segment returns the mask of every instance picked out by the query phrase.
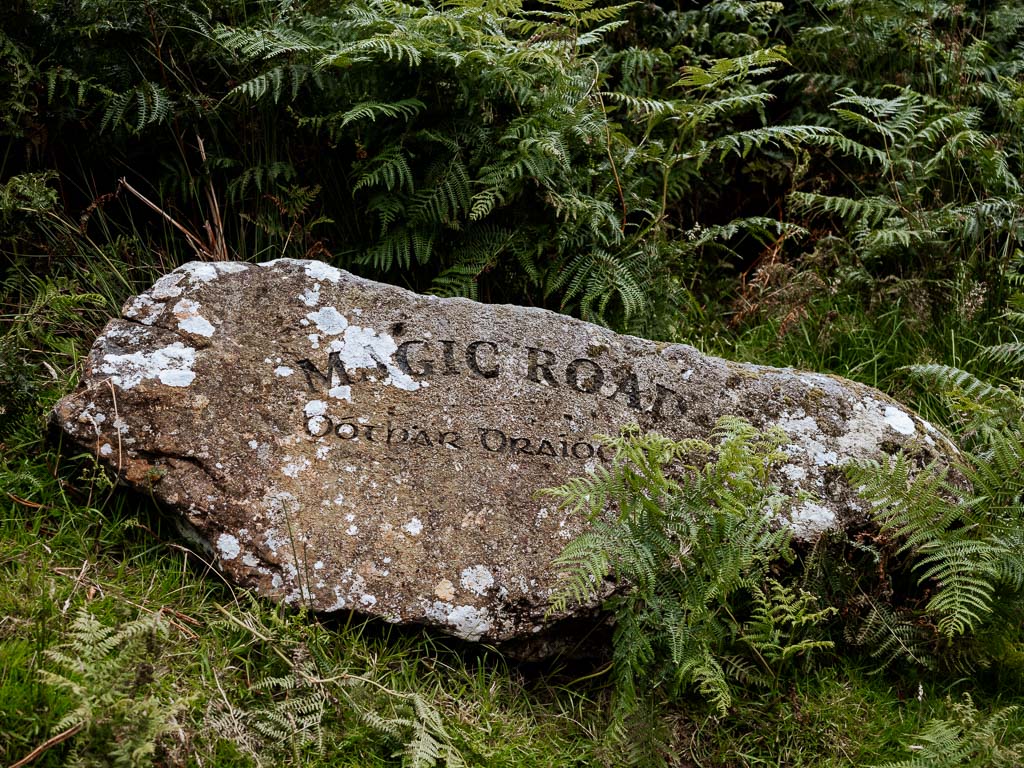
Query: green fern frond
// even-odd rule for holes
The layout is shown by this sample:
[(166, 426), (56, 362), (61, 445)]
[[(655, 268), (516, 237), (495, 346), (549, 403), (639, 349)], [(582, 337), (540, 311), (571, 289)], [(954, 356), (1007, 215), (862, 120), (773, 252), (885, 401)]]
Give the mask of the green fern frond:
[(290, 182), (297, 176), (297, 171), (291, 163), (280, 161), (276, 161), (265, 165), (259, 165), (248, 167), (228, 184), (228, 196), (232, 201), (243, 200), (249, 187), (254, 187), (261, 194), (269, 190), (280, 182)]
[(353, 187), (353, 193), (363, 188), (384, 186), (389, 192), (404, 191), (411, 194), (415, 188), (412, 170), (405, 153), (400, 146), (392, 146), (379, 153), (362, 168)]
[(935, 665), (935, 657), (931, 649), (927, 628), (922, 625), (918, 617), (907, 611), (898, 611), (882, 602), (865, 599), (866, 609), (863, 615), (851, 614), (844, 630), (845, 637), (852, 645), (865, 648), (872, 658), (878, 659), (883, 667), (909, 662), (921, 667), (931, 667)]
[(938, 630), (948, 637), (963, 635), (979, 626), (992, 609), (996, 572), (994, 564), (1003, 559), (1006, 554), (997, 543), (989, 540), (973, 540), (956, 537), (953, 541), (929, 543), (919, 549), (920, 559), (915, 565), (915, 571), (920, 571), (920, 579), (934, 581), (938, 589), (927, 605), (927, 609), (939, 617)]
[(158, 614), (112, 626), (103, 623), (85, 608), (75, 613), (63, 648), (46, 649), (45, 656), (52, 669), (42, 669), (39, 674), (42, 682), (62, 691), (73, 703), (70, 709), (55, 725), (56, 733), (81, 725), (81, 732), (71, 744), (69, 759), (73, 763), (97, 764), (101, 761), (138, 768), (151, 764), (158, 740), (178, 726), (175, 718), (185, 706), (185, 701), (171, 701), (160, 695), (156, 683), (167, 671), (160, 663), (160, 645), (169, 628)]
[(1010, 389), (1004, 386), (988, 383), (964, 370), (951, 366), (936, 364), (922, 364), (905, 367), (908, 372), (944, 392), (957, 395), (985, 404), (1014, 407), (1019, 404), (1019, 400)]
[(838, 216), (848, 224), (863, 224), (869, 227), (876, 226), (885, 220), (899, 214), (899, 206), (895, 201), (885, 196), (863, 196), (859, 198), (853, 198), (796, 191), (790, 193), (789, 200), (795, 207), (812, 212), (818, 212)]
[(705, 158), (717, 154), (721, 160), (731, 153), (745, 159), (753, 150), (771, 146), (792, 146), (818, 139), (831, 134), (833, 130), (827, 127), (809, 126), (768, 126), (727, 134), (707, 143), (700, 154)]
[(981, 352), (982, 358), (1003, 366), (1018, 368), (1024, 368), (1024, 338), (1022, 340), (993, 345), (985, 347)]
[(408, 98), (391, 102), (365, 101), (359, 103), (340, 116), (340, 126), (344, 127), (353, 122), (364, 120), (375, 122), (380, 117), (394, 119), (398, 118), (408, 121), (426, 108), (426, 104), (417, 98)]
[(732, 58), (719, 59), (709, 67), (691, 66), (684, 67), (685, 75), (675, 82), (674, 86), (692, 88), (700, 90), (711, 90), (736, 81), (755, 77), (772, 72), (780, 65), (789, 63), (784, 47), (777, 46)]
[(877, 765), (872, 768), (955, 768), (968, 765), (985, 766), (989, 768), (1014, 768), (1024, 760), (1024, 741), (1019, 728), (1008, 727), (1019, 711), (1017, 706), (1004, 707), (984, 715), (977, 709), (969, 695), (965, 694), (961, 702), (948, 702), (952, 711), (948, 717), (931, 719), (918, 734), (914, 735), (904, 748), (913, 754), (908, 759)]
[[(720, 714), (731, 706), (734, 683), (761, 685), (791, 661), (831, 647), (814, 632), (833, 612), (832, 608), (818, 609), (813, 596), (781, 587), (763, 587), (772, 564), (788, 555), (789, 530), (771, 523), (785, 501), (771, 483), (771, 468), (786, 459), (781, 447), (786, 438), (777, 431), (761, 432), (742, 419), (721, 419), (712, 436), (714, 444), (698, 441), (676, 441), (630, 429), (615, 437), (599, 438), (612, 453), (611, 465), (543, 493), (558, 498), (560, 506), (592, 516), (592, 527), (566, 547), (558, 562), (563, 572), (563, 586), (553, 597), (555, 608), (592, 601), (615, 586), (618, 591), (606, 600), (616, 617), (614, 666), (619, 707), (634, 711), (653, 686), (665, 685), (666, 691), (698, 690)], [(736, 601), (747, 603), (751, 594), (760, 595), (747, 624), (735, 621)]]

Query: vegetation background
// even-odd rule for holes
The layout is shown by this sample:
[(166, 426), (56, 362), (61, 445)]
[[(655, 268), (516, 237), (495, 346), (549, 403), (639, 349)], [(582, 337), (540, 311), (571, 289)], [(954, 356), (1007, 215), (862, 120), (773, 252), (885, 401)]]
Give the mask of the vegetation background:
[[(1024, 448), (1022, 442), (1024, 347), (1024, 8), (1014, 0), (853, 0), (604, 2), (600, 0), (7, 0), (0, 17), (0, 765), (334, 765), (1015, 766), (1024, 764)], [(736, 359), (836, 373), (881, 388), (945, 427), (963, 447), (970, 493), (896, 457), (887, 465), (848, 468), (877, 510), (872, 527), (803, 552), (748, 514), (772, 499), (773, 436), (723, 422), (713, 445), (678, 445), (653, 436), (613, 437), (620, 458), (608, 474), (554, 492), (573, 505), (598, 492), (620, 501), (624, 519), (567, 549), (568, 600), (594, 570), (611, 569), (639, 584), (632, 596), (609, 604), (617, 619), (614, 645), (603, 659), (527, 666), (426, 633), (285, 612), (231, 588), (182, 544), (152, 501), (123, 494), (89, 457), (72, 455), (47, 428), (51, 404), (75, 386), (83, 354), (107, 318), (160, 274), (189, 259), (264, 259), (310, 257), (419, 291), (538, 306)], [(684, 456), (691, 468), (678, 477), (661, 469)], [(680, 539), (695, 549), (680, 562)]]

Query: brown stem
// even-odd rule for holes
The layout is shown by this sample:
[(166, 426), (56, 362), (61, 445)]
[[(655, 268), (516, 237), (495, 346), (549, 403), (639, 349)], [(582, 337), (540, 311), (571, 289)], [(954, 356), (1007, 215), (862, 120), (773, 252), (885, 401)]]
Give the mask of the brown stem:
[(38, 746), (22, 759), (13, 764), (8, 768), (21, 768), (33, 761), (49, 749), (71, 738), (78, 733), (84, 728), (84, 723), (79, 723), (52, 737)]

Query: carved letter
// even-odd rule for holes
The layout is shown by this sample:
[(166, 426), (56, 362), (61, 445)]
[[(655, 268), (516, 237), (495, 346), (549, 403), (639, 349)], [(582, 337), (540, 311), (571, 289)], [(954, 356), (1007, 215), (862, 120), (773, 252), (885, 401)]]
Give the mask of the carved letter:
[[(497, 345), (488, 341), (474, 341), (467, 346), (466, 353), (466, 360), (467, 364), (472, 371), (483, 378), (496, 378), (499, 372), (499, 368), (496, 360), (498, 351)], [(478, 354), (479, 348), (485, 345), (491, 348), (493, 360), (493, 367), (485, 369), (481, 369)]]
[[(554, 387), (558, 387), (558, 382), (552, 374), (549, 367), (554, 364), (556, 360), (554, 353), (545, 349), (531, 347), (527, 347), (528, 353), (528, 366), (527, 379), (539, 384), (541, 375), (547, 383)], [(544, 362), (540, 361), (540, 354), (544, 354)]]
[[(355, 424), (351, 423), (347, 420), (352, 417), (345, 417), (345, 420), (335, 426), (335, 434), (340, 438), (346, 440), (357, 438), (358, 432), (358, 428)], [(346, 427), (347, 431), (343, 431)]]
[(451, 340), (440, 340), (443, 347), (443, 354), (444, 368), (442, 372), (445, 375), (454, 375), (459, 373), (455, 363), (455, 341)]
[[(594, 457), (594, 447), (588, 443), (578, 442), (572, 446), (572, 453), (574, 457), (581, 459)], [(577, 450), (581, 446), (586, 449), (586, 455), (581, 455)]]
[(413, 345), (422, 345), (426, 346), (426, 342), (419, 340), (411, 340), (403, 342), (399, 345), (395, 354), (395, 359), (398, 366), (402, 372), (408, 375), (423, 376), (430, 376), (433, 372), (433, 361), (428, 359), (420, 361), (420, 370), (413, 370), (409, 361), (409, 347)]
[[(315, 416), (307, 419), (307, 432), (314, 437), (321, 437), (333, 430), (333, 420), (328, 416), (324, 415), (322, 416)], [(317, 432), (316, 429), (321, 426), (324, 427), (322, 431)]]
[[(675, 410), (680, 414), (685, 414), (687, 409), (686, 404), (676, 392), (659, 384), (656, 384), (656, 396), (651, 411), (652, 415), (656, 418), (664, 417), (663, 409), (667, 395), (671, 395), (675, 400)], [(676, 413), (667, 414), (673, 417)]]
[[(351, 381), (340, 358), (340, 352), (331, 352), (328, 357), (327, 373), (322, 373), (310, 359), (297, 360), (297, 364), (304, 373), (309, 390), (315, 392), (319, 391), (314, 382), (314, 376), (324, 390), (340, 385), (351, 385)], [(337, 382), (334, 381), (337, 375)]]
[(542, 456), (557, 457), (553, 446), (547, 439), (543, 439), (538, 447), (535, 455)]
[[(392, 440), (392, 436), (399, 432), (399, 430), (393, 428), (390, 419), (387, 424), (387, 430), (386, 443), (391, 444)], [(409, 432), (404, 428), (400, 429), (401, 435), (398, 442), (406, 442), (409, 437)]]
[[(501, 430), (493, 429), (478, 428), (480, 435), (481, 444), (488, 452), (498, 452), (504, 449), (507, 441), (505, 435)], [(488, 435), (494, 433), (500, 440), (500, 446), (492, 448), (489, 444)]]
[[(604, 373), (598, 364), (588, 358), (578, 358), (569, 363), (566, 369), (566, 380), (577, 391), (591, 394), (599, 391), (604, 381)], [(591, 367), (590, 376), (581, 382), (579, 374), (579, 368), (585, 365)]]
[(639, 385), (637, 376), (634, 372), (630, 372), (616, 381), (616, 390), (606, 399), (613, 399), (620, 393), (625, 393), (627, 406), (638, 412), (642, 410), (641, 406)]
[(462, 446), (457, 443), (460, 439), (460, 435), (455, 432), (446, 431), (444, 432), (439, 432), (438, 441), (439, 446), (451, 447), (457, 449), (462, 449)]
[(509, 442), (509, 450), (511, 455), (522, 453), (528, 455), (532, 455), (530, 451), (531, 441), (529, 438), (517, 437), (512, 437)]

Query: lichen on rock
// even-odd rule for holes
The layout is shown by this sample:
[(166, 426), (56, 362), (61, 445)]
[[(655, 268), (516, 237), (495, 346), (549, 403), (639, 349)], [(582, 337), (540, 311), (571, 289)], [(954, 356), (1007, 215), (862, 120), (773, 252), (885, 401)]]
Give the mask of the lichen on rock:
[(788, 437), (775, 479), (792, 500), (784, 521), (799, 539), (812, 540), (831, 528), (858, 524), (866, 512), (838, 469), (852, 459), (871, 459), (902, 448), (926, 461), (951, 456), (956, 450), (939, 431), (877, 390), (827, 375), (749, 365), (710, 357), (687, 345), (656, 344), (547, 311), (425, 296), (361, 279), (319, 261), (280, 260), (264, 264), (190, 263), (160, 278), (150, 290), (130, 300), (94, 343), (80, 389), (57, 404), (54, 417), (64, 430), (134, 487), (150, 491), (204, 542), (226, 575), (272, 599), (326, 611), (355, 610), (391, 621), (427, 623), (467, 639), (497, 642), (532, 636), (550, 623), (549, 599), (559, 582), (553, 559), (589, 523), (538, 498), (537, 491), (591, 471), (610, 458), (595, 435), (614, 433), (631, 424), (675, 438), (708, 438), (720, 415), (742, 416), (761, 428), (780, 427)]

